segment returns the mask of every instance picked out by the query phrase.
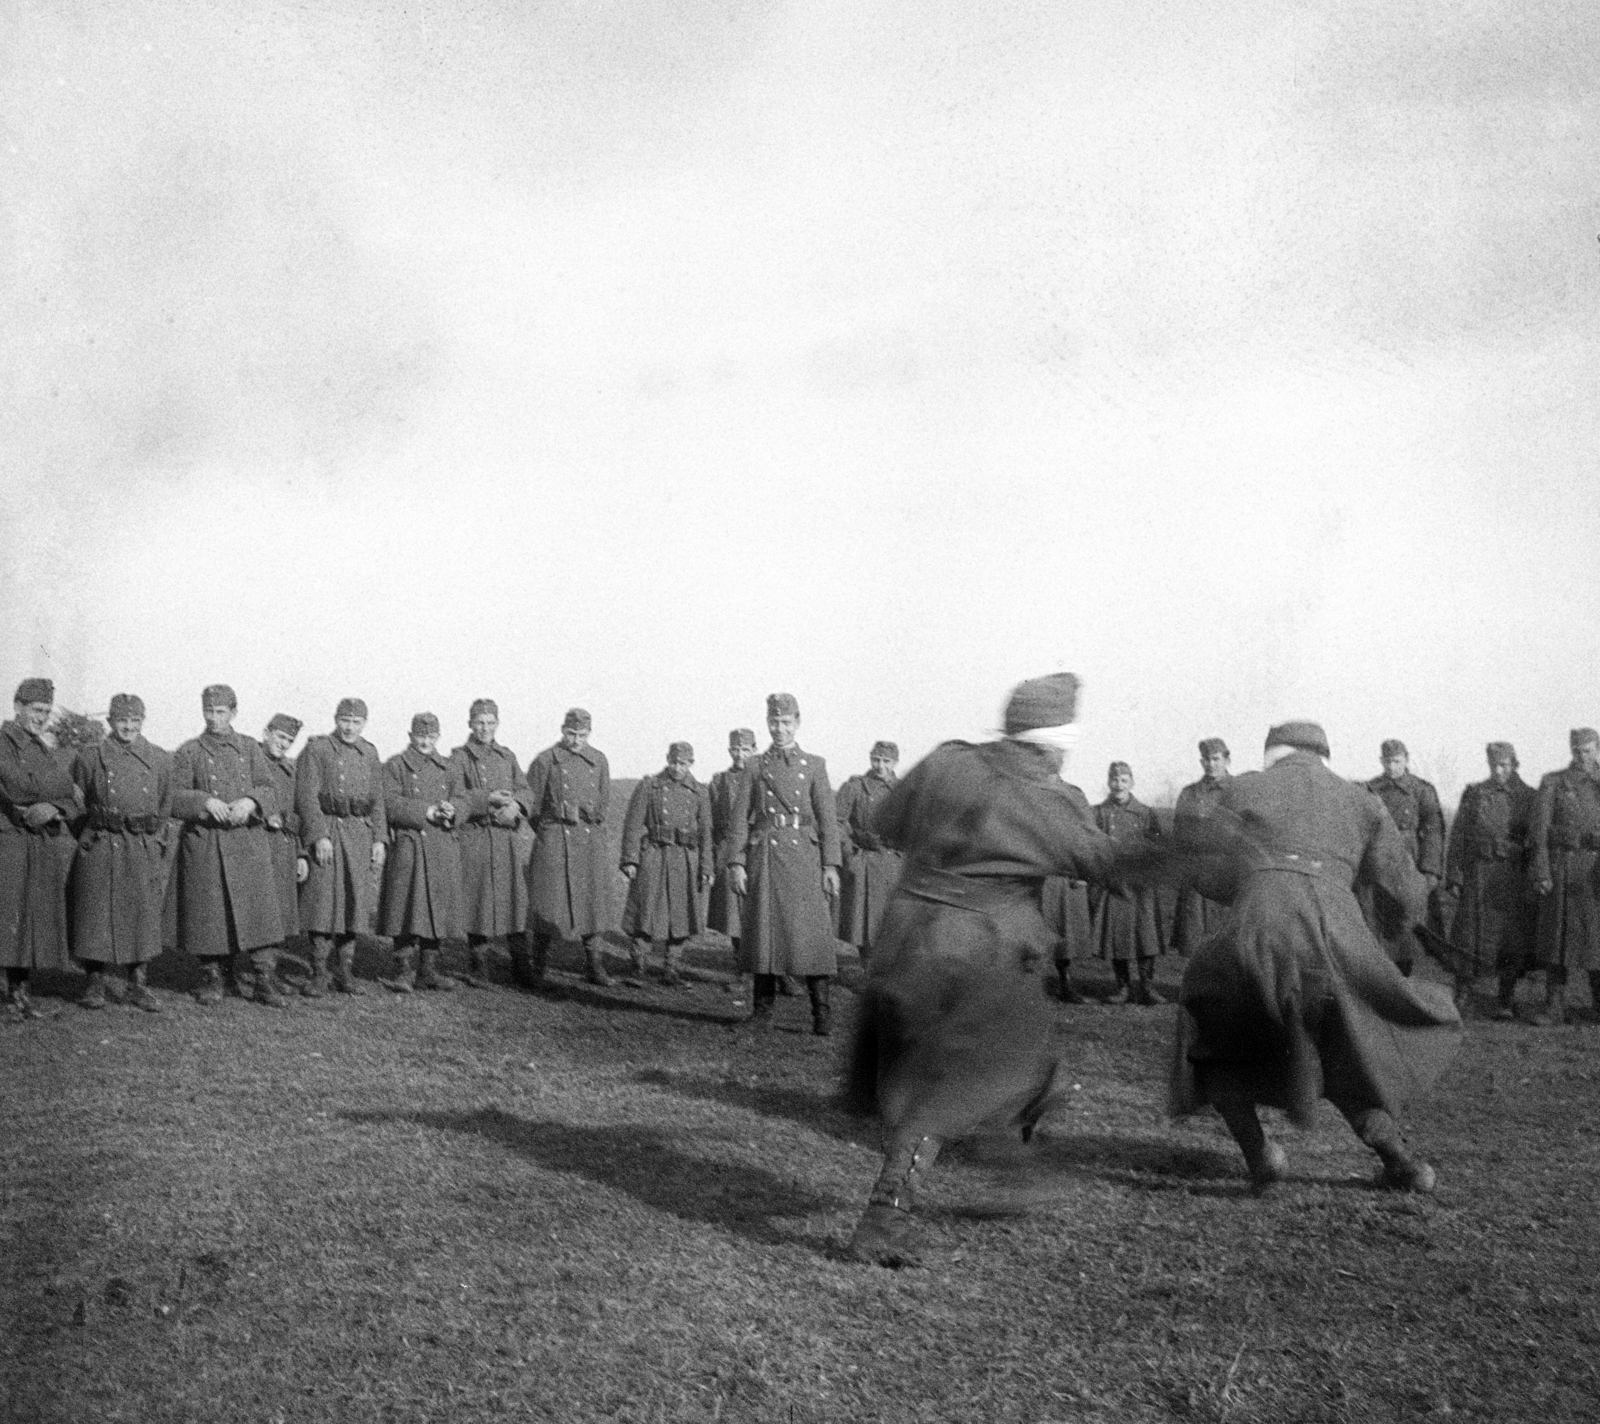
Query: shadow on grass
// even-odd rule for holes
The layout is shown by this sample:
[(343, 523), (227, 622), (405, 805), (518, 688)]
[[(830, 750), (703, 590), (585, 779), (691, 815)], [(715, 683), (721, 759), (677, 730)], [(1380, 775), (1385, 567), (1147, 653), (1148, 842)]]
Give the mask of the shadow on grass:
[(634, 990), (624, 986), (610, 991), (583, 983), (561, 983), (547, 981), (540, 993), (547, 997), (566, 1003), (613, 1013), (631, 1013), (727, 1027), (739, 1022), (743, 1016), (732, 1013), (721, 1013), (634, 997), (652, 989)]
[(723, 1228), (758, 1244), (813, 1244), (773, 1225), (773, 1219), (799, 1217), (834, 1211), (840, 1203), (815, 1194), (763, 1169), (736, 1163), (705, 1161), (679, 1150), (680, 1135), (633, 1125), (586, 1127), (555, 1121), (524, 1119), (495, 1107), (469, 1112), (425, 1111), (351, 1111), (340, 1114), (347, 1121), (368, 1124), (399, 1122), (480, 1137), (504, 1147), (550, 1171), (574, 1174), (628, 1195), (652, 1209), (689, 1221)]
[(660, 1069), (646, 1069), (633, 1074), (634, 1082), (686, 1097), (737, 1108), (764, 1116), (790, 1120), (846, 1143), (875, 1142), (878, 1134), (875, 1122), (850, 1113), (836, 1096), (778, 1083), (748, 1084), (735, 1079), (707, 1077)]

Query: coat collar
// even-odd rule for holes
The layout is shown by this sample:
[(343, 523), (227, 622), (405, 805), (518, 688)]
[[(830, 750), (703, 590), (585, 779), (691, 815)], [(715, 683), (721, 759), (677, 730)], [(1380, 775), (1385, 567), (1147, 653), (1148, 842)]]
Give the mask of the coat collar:
[(405, 764), (416, 772), (428, 764), (440, 770), (448, 770), (449, 762), (436, 751), (431, 754), (424, 754), (409, 745), (400, 754)]
[(598, 755), (593, 748), (586, 744), (582, 749), (576, 750), (569, 749), (565, 745), (558, 741), (551, 749), (553, 756), (563, 756), (581, 760), (591, 767), (598, 765)]
[(231, 728), (226, 733), (218, 734), (206, 729), (196, 740), (209, 748), (225, 747), (242, 755), (245, 750), (245, 738), (237, 731)]
[(469, 738), (460, 749), (470, 755), (476, 760), (483, 760), (493, 756), (504, 757), (510, 754), (495, 739), (487, 744), (481, 744), (476, 739)]
[(30, 746), (48, 752), (48, 748), (43, 741), (14, 720), (7, 720), (0, 728), (19, 750)]
[(138, 760), (148, 769), (152, 769), (155, 761), (155, 749), (140, 733), (131, 744), (125, 745), (114, 737), (107, 736), (100, 745), (105, 753), (115, 756), (131, 756)]

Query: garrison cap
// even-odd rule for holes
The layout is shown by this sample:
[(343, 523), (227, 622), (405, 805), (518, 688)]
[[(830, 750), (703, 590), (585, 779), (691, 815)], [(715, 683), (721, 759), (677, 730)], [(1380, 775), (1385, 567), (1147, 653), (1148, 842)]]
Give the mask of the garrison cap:
[(1600, 742), (1600, 733), (1592, 728), (1574, 728), (1569, 735), (1569, 747), (1575, 751), (1582, 747)]
[(750, 728), (738, 728), (730, 731), (728, 742), (730, 749), (741, 747), (753, 749), (757, 746), (755, 734)]
[(674, 741), (669, 746), (666, 759), (670, 762), (676, 759), (690, 763), (694, 762), (694, 749), (688, 741)]
[(797, 717), (801, 715), (797, 699), (790, 693), (771, 693), (766, 700), (766, 713), (769, 718), (788, 715)]
[(891, 741), (881, 740), (875, 742), (872, 747), (869, 756), (874, 757), (883, 756), (898, 762), (899, 756), (899, 750), (897, 744)]
[(1108, 768), (1108, 780), (1116, 776), (1120, 773), (1125, 773), (1131, 778), (1133, 774), (1131, 767), (1127, 762), (1118, 760), (1111, 762)]
[(24, 680), (18, 685), (14, 700), (19, 703), (27, 704), (40, 703), (54, 703), (54, 686), (50, 679), (39, 677), (31, 677)]
[(145, 704), (136, 694), (118, 693), (111, 698), (108, 716), (110, 720), (131, 717), (144, 718), (146, 714)]
[(284, 713), (276, 713), (270, 720), (267, 727), (269, 732), (273, 731), (285, 733), (292, 738), (298, 736), (303, 724), (301, 720)]
[(1486, 755), (1488, 762), (1492, 764), (1501, 761), (1509, 761), (1513, 767), (1520, 765), (1513, 745), (1507, 741), (1492, 741), (1486, 744)]
[(225, 707), (236, 711), (238, 706), (236, 694), (230, 685), (222, 684), (212, 684), (202, 690), (202, 707)]
[(343, 717), (358, 717), (364, 719), (368, 717), (368, 708), (364, 700), (354, 697), (347, 697), (340, 700), (337, 706), (335, 714), (336, 718)]
[(1203, 757), (1214, 755), (1231, 756), (1229, 749), (1223, 739), (1218, 737), (1208, 737), (1201, 740), (1198, 744), (1199, 754)]
[(1398, 756), (1409, 756), (1408, 750), (1402, 740), (1390, 738), (1383, 741), (1380, 747), (1380, 758), (1388, 758)]
[(575, 707), (567, 710), (562, 723), (562, 730), (588, 731), (592, 729), (592, 716), (587, 710), (580, 707)]
[(1288, 721), (1272, 727), (1268, 733), (1265, 744), (1266, 750), (1282, 746), (1302, 751), (1309, 751), (1323, 757), (1331, 756), (1328, 740), (1322, 726), (1314, 721)]
[(413, 735), (432, 735), (437, 736), (441, 731), (439, 718), (431, 712), (419, 712), (411, 718), (410, 730)]
[(480, 698), (473, 701), (469, 710), (469, 721), (476, 718), (481, 714), (487, 714), (498, 718), (498, 708), (496, 702), (489, 698)]
[(1059, 726), (1076, 721), (1076, 706), (1081, 684), (1076, 675), (1068, 671), (1022, 682), (1013, 690), (1005, 707), (1004, 730), (1006, 735), (1048, 727)]

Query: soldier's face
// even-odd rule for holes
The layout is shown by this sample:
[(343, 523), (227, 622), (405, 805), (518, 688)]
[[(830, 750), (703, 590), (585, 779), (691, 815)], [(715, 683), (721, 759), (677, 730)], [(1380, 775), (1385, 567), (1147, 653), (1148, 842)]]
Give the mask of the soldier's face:
[(214, 734), (221, 735), (229, 730), (235, 714), (235, 708), (212, 704), (203, 706), (203, 715), (208, 731)]
[(1229, 753), (1217, 751), (1207, 753), (1201, 757), (1201, 764), (1204, 776), (1213, 780), (1218, 779), (1227, 773), (1230, 763)]
[(897, 762), (895, 758), (882, 754), (871, 754), (870, 759), (870, 768), (872, 773), (884, 780), (889, 780), (893, 775)]
[(42, 733), (49, 719), (54, 703), (39, 702), (25, 703), (17, 700), (14, 704), (15, 720), (26, 730), (36, 736)]
[(1408, 767), (1408, 758), (1404, 753), (1382, 757), (1382, 765), (1385, 773), (1390, 779), (1397, 780), (1404, 776)]
[(1489, 763), (1490, 774), (1493, 781), (1498, 785), (1507, 785), (1515, 769), (1513, 763), (1508, 759), (1492, 759)]
[(336, 731), (340, 740), (348, 744), (354, 744), (360, 737), (366, 722), (367, 718), (351, 715), (336, 716)]
[(729, 752), (732, 770), (742, 770), (754, 753), (754, 749), (743, 744), (730, 745)]
[(412, 749), (425, 756), (432, 756), (437, 746), (439, 736), (438, 732), (428, 731), (424, 732), (412, 731), (409, 735), (410, 745)]
[(691, 773), (694, 758), (675, 755), (668, 759), (666, 770), (673, 779), (680, 782), (686, 779)]
[(470, 719), (469, 726), (472, 739), (483, 746), (492, 744), (496, 736), (498, 725), (498, 718), (494, 713), (482, 712)]
[(1574, 751), (1574, 760), (1581, 770), (1592, 775), (1600, 771), (1600, 743), (1589, 742), (1581, 746)]
[(112, 734), (117, 741), (125, 745), (129, 744), (139, 736), (142, 729), (143, 717), (127, 715), (112, 719), (111, 724)]
[(561, 734), (561, 746), (570, 751), (577, 751), (582, 749), (587, 745), (590, 733), (587, 729), (563, 727)]
[(768, 716), (767, 725), (774, 744), (782, 749), (795, 744), (800, 719), (798, 714), (785, 713)]
[(1108, 776), (1108, 787), (1114, 799), (1119, 802), (1125, 802), (1130, 798), (1134, 784), (1134, 779), (1131, 772), (1120, 770)]
[(268, 729), (265, 736), (264, 745), (269, 755), (275, 759), (282, 760), (287, 754), (294, 741), (293, 736), (281, 729)]

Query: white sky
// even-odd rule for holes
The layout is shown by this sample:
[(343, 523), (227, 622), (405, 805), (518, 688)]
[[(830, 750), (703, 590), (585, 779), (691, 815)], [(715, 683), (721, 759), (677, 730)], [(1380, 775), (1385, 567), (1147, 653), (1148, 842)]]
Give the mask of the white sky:
[(1567, 4), (987, 0), (984, 4), (693, 3), (212, 4), (15, 2), (0, 11), (0, 189), (12, 315), (0, 328), (0, 682), (49, 673), (63, 704), (98, 712), (118, 689), (145, 696), (150, 737), (170, 747), (198, 730), (201, 685), (233, 682), (248, 731), (282, 708), (324, 731), (340, 695), (365, 696), (380, 751), (399, 750), (412, 711), (433, 709), (457, 742), (474, 695), (500, 700), (503, 740), (526, 759), (553, 739), (564, 708), (584, 704), (619, 776), (656, 768), (670, 739), (691, 738), (709, 775), (732, 725), (760, 726), (767, 691), (800, 697), (803, 741), (845, 776), (886, 736), (911, 760), (945, 737), (985, 735), (1015, 680), (1069, 666), (1087, 679), (1084, 738), (1070, 774), (1094, 794), (1115, 755), (1153, 798), (1197, 775), (1194, 741), (1218, 733), (1252, 766), (1270, 721), (1320, 718), (1344, 773), (1375, 774), (1379, 739), (1398, 734), (1448, 799), (1481, 774), (1485, 740), (1514, 739), (1528, 777), (1565, 762), (1568, 727), (1597, 722), (1600, 386), (1599, 7)]

